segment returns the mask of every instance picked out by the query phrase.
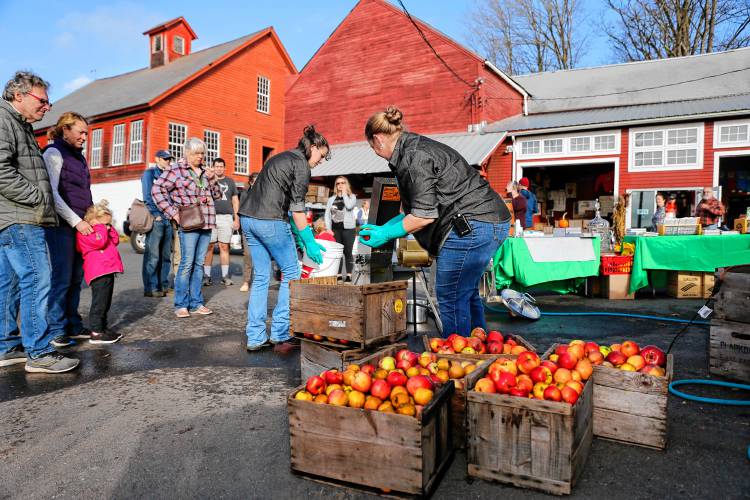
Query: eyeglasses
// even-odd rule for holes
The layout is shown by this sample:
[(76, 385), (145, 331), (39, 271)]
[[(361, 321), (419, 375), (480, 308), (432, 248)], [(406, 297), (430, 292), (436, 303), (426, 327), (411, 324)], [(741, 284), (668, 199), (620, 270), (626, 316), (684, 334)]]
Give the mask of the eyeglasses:
[(27, 94), (38, 100), (42, 106), (46, 106), (50, 108), (51, 109), (53, 105), (48, 99), (41, 98), (30, 92), (27, 92)]

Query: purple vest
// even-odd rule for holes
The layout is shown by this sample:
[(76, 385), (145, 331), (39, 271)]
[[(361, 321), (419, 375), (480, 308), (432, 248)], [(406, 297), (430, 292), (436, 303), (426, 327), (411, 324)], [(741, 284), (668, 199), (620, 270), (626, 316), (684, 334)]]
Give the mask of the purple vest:
[(86, 211), (93, 203), (91, 191), (91, 182), (90, 173), (86, 161), (81, 152), (62, 139), (57, 138), (50, 147), (54, 147), (62, 154), (63, 162), (58, 188), (59, 194), (66, 203), (79, 217), (83, 217)]

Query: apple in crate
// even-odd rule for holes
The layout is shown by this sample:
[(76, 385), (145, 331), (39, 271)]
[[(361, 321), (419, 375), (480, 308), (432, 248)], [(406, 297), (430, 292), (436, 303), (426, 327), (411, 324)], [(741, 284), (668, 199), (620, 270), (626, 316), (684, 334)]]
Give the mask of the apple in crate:
[(551, 384), (553, 379), (552, 372), (547, 367), (543, 366), (538, 366), (531, 371), (530, 376), (533, 382), (541, 382), (547, 384)]
[(321, 377), (325, 380), (326, 384), (343, 384), (343, 374), (339, 371), (335, 369), (331, 369), (333, 370), (328, 370), (322, 373)]
[(405, 386), (407, 382), (407, 377), (402, 373), (397, 371), (393, 371), (388, 374), (386, 381), (389, 385), (391, 387), (401, 386)]
[(470, 337), (476, 338), (483, 342), (487, 339), (487, 334), (485, 330), (483, 328), (479, 327), (475, 327), (470, 333)]
[(406, 385), (407, 390), (411, 396), (414, 396), (418, 388), (423, 388), (433, 390), (433, 384), (429, 378), (425, 376), (421, 375), (417, 375), (417, 376), (409, 378)]
[(518, 356), (516, 363), (519, 369), (522, 373), (529, 374), (537, 367), (540, 366), (541, 362), (540, 358), (536, 353), (529, 351), (522, 351)]
[(558, 402), (562, 400), (562, 395), (560, 390), (557, 386), (551, 385), (544, 389), (543, 396), (545, 400), (554, 401), (558, 401)]
[(649, 345), (642, 348), (640, 353), (643, 357), (647, 364), (661, 366), (666, 366), (666, 354), (662, 350), (657, 347), (652, 345)]
[(372, 376), (364, 371), (360, 371), (355, 374), (351, 384), (352, 389), (365, 393), (369, 393), (372, 383)]
[(628, 357), (639, 354), (640, 350), (639, 346), (633, 341), (628, 340), (622, 343), (620, 350), (626, 357)]
[(480, 378), (475, 385), (475, 389), (477, 392), (496, 393), (495, 383), (489, 378)]
[(434, 352), (438, 352), (440, 349), (444, 344), (444, 340), (436, 337), (432, 337), (434, 338), (431, 338), (429, 343), (431, 351)]
[(307, 392), (314, 396), (320, 394), (324, 392), (326, 388), (326, 383), (322, 377), (318, 376), (313, 376), (308, 379), (306, 384), (306, 388)]
[(331, 392), (328, 396), (328, 403), (335, 406), (347, 406), (349, 401), (348, 394), (342, 390), (338, 389)]
[(501, 332), (493, 330), (488, 333), (486, 339), (487, 342), (499, 342), (500, 344), (504, 343), (504, 338)]

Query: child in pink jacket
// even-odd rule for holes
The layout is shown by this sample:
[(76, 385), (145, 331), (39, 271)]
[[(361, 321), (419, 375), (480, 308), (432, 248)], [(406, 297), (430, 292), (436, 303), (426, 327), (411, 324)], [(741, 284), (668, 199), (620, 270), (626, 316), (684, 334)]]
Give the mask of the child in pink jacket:
[(112, 301), (115, 273), (124, 273), (123, 264), (117, 248), (119, 241), (119, 236), (116, 230), (111, 226), (112, 218), (112, 213), (108, 206), (107, 200), (103, 200), (87, 209), (83, 219), (91, 225), (94, 231), (87, 235), (77, 232), (77, 247), (83, 258), (84, 279), (91, 288), (92, 296), (89, 318), (90, 326), (92, 332), (89, 342), (93, 344), (108, 344), (117, 342), (123, 335), (111, 333), (107, 329), (107, 316)]

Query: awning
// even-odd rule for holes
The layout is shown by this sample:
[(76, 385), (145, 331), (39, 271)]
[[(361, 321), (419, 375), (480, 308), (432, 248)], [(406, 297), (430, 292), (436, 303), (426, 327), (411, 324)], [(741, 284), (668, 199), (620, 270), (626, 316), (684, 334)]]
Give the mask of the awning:
[[(311, 175), (315, 177), (383, 173), (390, 173), (387, 161), (374, 154), (367, 141), (331, 146), (331, 160), (325, 162), (312, 170)], [(465, 158), (470, 165), (481, 165), (494, 151), (506, 136), (506, 132), (496, 132), (492, 133), (459, 133), (428, 135), (431, 139), (444, 143), (454, 149)]]

